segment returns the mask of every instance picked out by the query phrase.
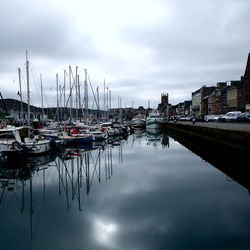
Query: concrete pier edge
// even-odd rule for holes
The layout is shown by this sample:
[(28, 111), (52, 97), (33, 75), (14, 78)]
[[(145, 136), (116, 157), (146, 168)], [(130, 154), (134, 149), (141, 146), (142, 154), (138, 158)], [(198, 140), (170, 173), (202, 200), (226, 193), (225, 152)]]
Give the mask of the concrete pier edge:
[(240, 149), (249, 150), (250, 152), (250, 132), (246, 131), (235, 130), (216, 128), (208, 127), (200, 125), (198, 126), (190, 124), (176, 123), (167, 123), (166, 126), (166, 130), (170, 132), (173, 131), (178, 132), (182, 137), (185, 136), (189, 138), (190, 140), (195, 139), (193, 140), (202, 139), (207, 140), (211, 142), (223, 144), (236, 148)]

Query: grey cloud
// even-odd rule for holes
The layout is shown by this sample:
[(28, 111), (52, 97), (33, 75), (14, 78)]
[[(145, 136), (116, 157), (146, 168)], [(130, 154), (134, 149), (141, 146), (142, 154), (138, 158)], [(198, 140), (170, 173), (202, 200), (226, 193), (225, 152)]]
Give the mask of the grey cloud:
[(250, 28), (247, 16), (250, 8), (250, 3), (247, 1), (240, 1), (236, 3), (235, 1), (191, 1), (168, 1), (166, 6), (170, 4), (170, 17), (166, 16), (165, 20), (160, 24), (152, 25), (147, 27), (143, 26), (135, 26), (127, 28), (121, 32), (121, 36), (124, 41), (137, 48), (147, 48), (152, 54), (152, 65), (157, 69), (155, 73), (151, 74), (155, 80), (157, 86), (165, 80), (165, 85), (166, 91), (171, 90), (176, 91), (175, 85), (185, 89), (189, 88), (189, 92), (198, 88), (205, 82), (214, 84), (218, 81), (239, 79), (244, 72), (246, 59), (250, 49), (250, 38), (247, 33)]
[[(42, 73), (46, 72), (48, 81), (44, 81), (44, 88), (49, 92), (45, 85), (55, 86), (55, 76), (59, 68), (72, 64), (92, 66), (99, 69), (99, 73), (110, 82), (109, 86), (114, 96), (114, 104), (118, 95), (122, 96), (124, 105), (134, 99), (134, 107), (141, 105), (147, 106), (147, 99), (154, 100), (155, 104), (160, 101), (160, 92), (169, 92), (172, 105), (186, 99), (190, 99), (192, 92), (204, 84), (214, 84), (219, 81), (232, 80), (238, 80), (244, 72), (247, 56), (250, 50), (250, 38), (248, 34), (250, 27), (248, 20), (250, 5), (248, 0), (235, 1), (231, 0), (209, 1), (177, 1), (171, 0), (161, 1), (167, 13), (158, 23), (143, 25), (136, 24), (123, 26), (116, 38), (118, 42), (123, 42), (111, 52), (102, 50), (101, 45), (95, 46), (94, 33), (90, 34), (77, 30), (80, 24), (75, 22), (74, 17), (65, 9), (56, 7), (49, 3), (38, 1), (20, 1), (6, 1), (0, 11), (0, 51), (1, 59), (0, 63), (1, 81), (1, 86), (5, 80), (12, 81), (11, 75), (15, 75), (17, 80), (16, 68), (24, 65), (25, 50), (30, 50), (31, 58), (45, 62), (49, 61), (49, 66), (42, 62)], [(4, 94), (10, 97), (17, 94), (8, 89), (4, 89)], [(124, 44), (126, 48), (132, 48), (127, 55), (122, 50)], [(138, 14), (138, 18), (145, 18)]]
[[(3, 34), (0, 41), (0, 54), (7, 59), (13, 59), (19, 56), (23, 56), (27, 49), (37, 56), (44, 58), (49, 58), (52, 60), (66, 58), (89, 58), (97, 56), (94, 49), (91, 38), (86, 34), (75, 35), (76, 28), (71, 17), (64, 11), (54, 9), (50, 6), (42, 5), (40, 2), (37, 8), (34, 3), (30, 3), (30, 6), (24, 5), (24, 3), (18, 1), (6, 3), (4, 10), (0, 17), (0, 23), (5, 24), (0, 26), (0, 33)], [(13, 11), (17, 11), (14, 13), (10, 13)]]

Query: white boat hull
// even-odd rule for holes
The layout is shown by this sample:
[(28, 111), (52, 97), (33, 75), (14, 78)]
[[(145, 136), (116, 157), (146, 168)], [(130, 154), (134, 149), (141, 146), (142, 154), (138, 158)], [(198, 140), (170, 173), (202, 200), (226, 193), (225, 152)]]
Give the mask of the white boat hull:
[(139, 118), (134, 118), (132, 121), (132, 126), (135, 127), (145, 127), (146, 123), (147, 122), (143, 119)]
[(158, 123), (154, 122), (156, 123), (151, 123), (146, 125), (146, 129), (161, 129), (162, 128), (162, 124), (160, 123)]
[(26, 143), (22, 145), (27, 148), (27, 153), (34, 155), (37, 154), (44, 154), (49, 152), (50, 150), (50, 141), (48, 140), (42, 140), (44, 141), (39, 141), (36, 143)]
[(106, 133), (104, 132), (100, 132), (94, 133), (96, 132), (92, 133), (92, 134), (94, 138), (94, 140), (106, 140), (108, 137), (107, 131)]

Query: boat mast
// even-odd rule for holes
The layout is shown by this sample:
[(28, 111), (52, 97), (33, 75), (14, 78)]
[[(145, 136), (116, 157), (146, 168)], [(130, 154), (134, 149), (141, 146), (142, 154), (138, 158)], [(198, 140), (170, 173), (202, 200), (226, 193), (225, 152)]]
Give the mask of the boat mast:
[(111, 90), (109, 90), (109, 109), (111, 112)]
[(77, 73), (78, 67), (78, 66), (76, 66), (76, 73), (75, 78), (76, 92), (76, 101), (75, 99), (76, 103), (76, 122), (78, 119), (78, 92), (77, 87), (78, 83), (77, 85), (78, 81)]
[(96, 91), (97, 95), (97, 104), (98, 108), (97, 106), (98, 111), (97, 112), (97, 117), (99, 121), (99, 88), (98, 86)]
[(61, 83), (59, 86), (59, 98), (60, 96), (59, 101), (59, 107), (60, 113), (59, 111), (60, 114), (59, 119), (60, 117), (60, 121), (62, 121), (62, 93), (63, 91)]
[(71, 66), (69, 66), (69, 80), (70, 94), (70, 123), (72, 119), (72, 94), (71, 79), (71, 74), (72, 70), (71, 72)]
[(27, 91), (28, 107), (28, 124), (30, 127), (30, 96), (29, 81), (29, 66), (28, 55), (28, 51), (26, 51), (26, 69), (27, 85)]
[(66, 104), (65, 91), (66, 87), (65, 89), (66, 85), (65, 87), (66, 83), (66, 70), (64, 70), (64, 88), (63, 86), (64, 90), (64, 93), (63, 91), (64, 95), (64, 106), (63, 104), (64, 110), (64, 124), (66, 120), (66, 106), (65, 108)]
[(107, 86), (106, 90), (107, 88), (106, 99), (107, 97), (107, 102), (106, 106), (107, 110), (106, 115), (107, 118), (106, 118), (108, 122), (109, 118), (108, 120), (109, 116), (109, 89)]
[(78, 99), (79, 105), (78, 103), (79, 107), (80, 111), (79, 109), (80, 115), (80, 121), (81, 123), (81, 118), (82, 114), (81, 105), (80, 90), (80, 77), (81, 76), (77, 75), (78, 80), (77, 78), (78, 82)]
[(58, 74), (56, 74), (56, 79), (57, 93), (57, 126), (59, 122), (59, 105), (58, 92)]
[(85, 73), (84, 89), (84, 97), (85, 103), (84, 101), (85, 107), (85, 123), (88, 124), (88, 90), (87, 75), (87, 69), (84, 69)]
[(106, 115), (105, 114), (105, 104), (106, 106), (105, 99), (106, 99), (105, 94), (105, 78), (104, 81), (104, 120)]
[(19, 82), (20, 89), (19, 93), (21, 104), (21, 115), (20, 113), (21, 117), (21, 123), (23, 124), (22, 120), (23, 122), (23, 107), (22, 96), (21, 81), (21, 70), (22, 69), (18, 68)]
[(120, 108), (120, 122), (122, 119), (122, 98), (120, 96), (120, 106), (119, 104)]
[(42, 120), (41, 118), (42, 122), (44, 118), (43, 102), (43, 90), (42, 79), (42, 75), (40, 72), (40, 76), (41, 88), (41, 97), (42, 111)]

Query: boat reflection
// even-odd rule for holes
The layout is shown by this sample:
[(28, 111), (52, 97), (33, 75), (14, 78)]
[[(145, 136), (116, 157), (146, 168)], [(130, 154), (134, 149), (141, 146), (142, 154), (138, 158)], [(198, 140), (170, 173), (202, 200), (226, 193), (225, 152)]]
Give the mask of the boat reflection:
[(135, 134), (136, 138), (140, 138), (144, 136), (145, 136), (146, 130), (146, 129), (141, 128), (137, 128), (135, 129), (134, 130), (134, 136)]
[(166, 133), (161, 130), (163, 129), (147, 129), (146, 131), (147, 145), (151, 145), (155, 147), (162, 145), (162, 147), (169, 147), (169, 137)]
[[(24, 210), (27, 210), (29, 214), (30, 240), (33, 241), (34, 237), (34, 228), (38, 228), (40, 220), (39, 216), (46, 203), (49, 193), (49, 186), (58, 178), (58, 195), (64, 197), (66, 202), (66, 211), (69, 211), (73, 207), (77, 207), (79, 211), (82, 211), (83, 200), (90, 195), (91, 189), (94, 184), (105, 181), (109, 181), (114, 174), (114, 166), (123, 163), (122, 148), (126, 140), (119, 140), (116, 138), (109, 144), (105, 143), (95, 144), (90, 147), (67, 148), (60, 155), (55, 158), (48, 157), (50, 155), (38, 157), (30, 159), (26, 166), (4, 167), (0, 167), (0, 190), (1, 194), (0, 201), (0, 215), (7, 203), (8, 197), (10, 192), (15, 190), (15, 192), (21, 202), (19, 211), (25, 216)], [(33, 201), (36, 200), (36, 207), (34, 210)], [(42, 179), (42, 187), (37, 185)], [(33, 183), (36, 184), (34, 188)], [(40, 195), (43, 199), (39, 198)]]

